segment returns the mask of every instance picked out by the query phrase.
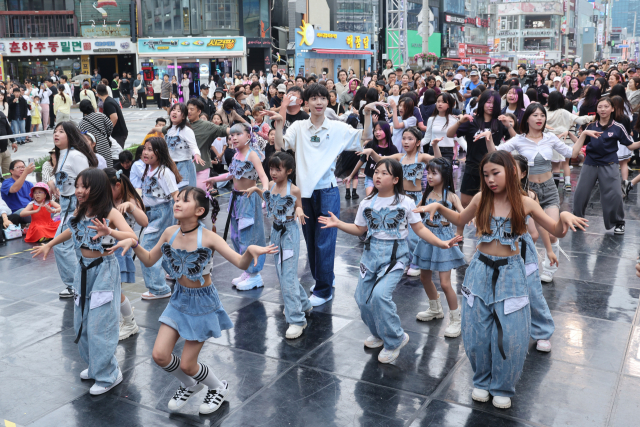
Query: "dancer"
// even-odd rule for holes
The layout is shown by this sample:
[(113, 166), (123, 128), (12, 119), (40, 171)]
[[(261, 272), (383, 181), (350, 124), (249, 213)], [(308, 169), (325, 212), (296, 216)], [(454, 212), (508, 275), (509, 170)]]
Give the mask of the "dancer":
[(32, 200), (20, 213), (20, 217), (32, 216), (24, 241), (28, 243), (40, 242), (41, 243), (48, 241), (54, 238), (60, 224), (60, 220), (53, 221), (52, 214), (60, 214), (61, 210), (61, 206), (51, 199), (48, 185), (44, 183), (40, 182), (35, 184), (30, 191), (30, 196)]
[[(118, 322), (120, 310), (116, 297), (121, 291), (119, 266), (115, 256), (104, 251), (112, 247), (116, 240), (135, 238), (135, 234), (131, 229), (122, 215), (114, 206), (109, 181), (104, 171), (92, 167), (79, 173), (75, 181), (75, 193), (78, 203), (77, 209), (69, 219), (69, 227), (48, 243), (33, 250), (33, 258), (41, 254), (44, 260), (52, 248), (65, 241), (71, 241), (76, 249), (82, 252), (76, 267), (74, 285), (77, 297), (74, 307), (74, 330), (80, 354), (89, 367), (80, 373), (80, 379), (94, 379), (95, 383), (90, 390), (91, 395), (103, 394), (119, 384), (123, 379), (115, 354), (118, 341)], [(74, 264), (76, 259), (72, 253)]]
[[(142, 180), (142, 200), (147, 210), (148, 225), (144, 231), (141, 245), (147, 250), (151, 250), (159, 240), (166, 229), (173, 224), (174, 218), (172, 213), (174, 200), (178, 192), (178, 186), (182, 178), (175, 164), (170, 156), (168, 148), (163, 138), (159, 137), (151, 137), (145, 142), (142, 160), (145, 164), (145, 169)], [(153, 266), (140, 265), (148, 291), (141, 295), (141, 299), (150, 300), (166, 298), (171, 297), (171, 289), (167, 283), (161, 269), (161, 264), (159, 260)]]
[[(128, 225), (132, 230), (137, 222), (144, 229), (148, 224), (148, 219), (145, 212), (144, 204), (141, 198), (122, 170), (117, 171), (113, 168), (107, 168), (104, 170), (107, 175), (111, 188), (114, 205), (124, 217)], [(133, 309), (128, 298), (121, 292), (120, 303), (121, 318), (119, 330), (119, 340), (123, 340), (137, 333), (139, 329), (135, 321), (133, 314)], [(118, 261), (122, 283), (135, 283), (135, 267), (131, 251), (125, 256), (120, 249), (113, 253)]]
[(304, 225), (306, 217), (303, 212), (300, 191), (298, 187), (292, 184), (291, 179), (295, 171), (295, 161), (290, 154), (283, 152), (276, 152), (270, 158), (269, 162), (270, 174), (273, 181), (268, 183), (270, 190), (264, 191), (255, 186), (248, 189), (245, 196), (249, 197), (254, 192), (258, 193), (266, 202), (267, 216), (273, 218), (273, 224), (270, 235), (270, 242), (279, 247), (279, 253), (275, 255), (276, 270), (280, 284), (285, 308), (284, 313), (289, 326), (285, 335), (287, 339), (295, 339), (302, 335), (304, 329), (307, 325), (305, 314), (311, 311), (312, 307), (305, 290), (299, 282), (297, 273), (300, 243), (300, 234), (296, 218)]
[[(79, 173), (88, 167), (95, 167), (99, 164), (95, 155), (86, 143), (84, 137), (74, 122), (66, 121), (56, 125), (53, 135), (55, 150), (55, 155), (58, 160), (54, 168), (55, 178), (48, 182), (52, 194), (59, 197), (61, 209), (61, 221), (56, 236), (68, 228), (67, 221), (76, 208), (77, 200), (75, 194), (75, 180)], [(74, 249), (74, 243), (66, 238), (58, 245), (54, 247), (55, 258), (58, 270), (66, 289), (59, 293), (60, 298), (69, 298), (74, 296), (73, 287), (75, 273), (80, 253)]]
[[(481, 192), (474, 197), (468, 207), (459, 214), (438, 203), (434, 203), (415, 209), (421, 213), (429, 213), (432, 218), (437, 212), (455, 225), (468, 223), (474, 217), (479, 236), (477, 250), (466, 271), (462, 291), (467, 303), (463, 303), (462, 326), (464, 347), (474, 373), (472, 399), (482, 402), (489, 401), (489, 394), (493, 395), (493, 405), (498, 408), (509, 408), (515, 391), (515, 385), (521, 374), (528, 347), (530, 332), (530, 310), (525, 265), (518, 250), (518, 242), (526, 230), (526, 216), (531, 215), (538, 224), (558, 237), (564, 237), (568, 228), (584, 230), (587, 220), (575, 216), (568, 212), (561, 212), (559, 221), (555, 222), (543, 211), (539, 204), (521, 193), (516, 164), (511, 154), (503, 151), (496, 151), (485, 155), (479, 168), (483, 173)], [(491, 143), (491, 131), (487, 130), (481, 135)]]
[[(416, 318), (421, 321), (428, 321), (444, 317), (440, 297), (432, 278), (432, 272), (439, 272), (440, 285), (446, 297), (449, 309), (449, 324), (445, 330), (444, 336), (455, 338), (461, 334), (461, 316), (456, 293), (451, 284), (451, 270), (462, 266), (466, 264), (464, 256), (460, 249), (456, 246), (444, 249), (430, 244), (423, 240), (419, 240), (414, 251), (413, 261), (420, 270), (421, 281), (429, 299), (429, 309), (416, 314)], [(428, 184), (418, 206), (423, 206), (433, 203), (440, 203), (449, 208), (455, 208), (459, 213), (463, 210), (460, 200), (455, 193), (452, 166), (447, 159), (441, 157), (433, 160), (427, 164), (427, 178)], [(455, 234), (451, 223), (442, 220), (441, 215), (437, 214), (432, 217), (424, 216), (421, 221), (435, 236), (444, 241), (454, 238)], [(436, 148), (438, 141), (437, 139), (431, 142)]]
[(404, 195), (402, 166), (396, 159), (387, 158), (378, 162), (374, 174), (374, 191), (361, 202), (353, 225), (341, 221), (329, 210), (329, 217), (320, 217), (317, 222), (324, 224), (324, 228), (337, 228), (347, 233), (358, 236), (366, 233), (367, 238), (360, 266), (360, 275), (355, 294), (355, 298), (361, 312), (361, 318), (368, 327), (372, 335), (365, 340), (365, 346), (369, 348), (377, 348), (385, 346), (378, 356), (379, 363), (390, 363), (397, 359), (401, 349), (409, 342), (409, 336), (404, 332), (392, 298), (393, 292), (403, 274), (404, 266), (409, 261), (409, 250), (406, 239), (409, 225), (419, 237), (431, 244), (444, 249), (452, 247), (460, 240), (459, 236), (443, 242), (423, 225), (419, 216), (414, 213), (415, 203), (412, 198)]
[[(249, 246), (242, 256), (236, 253), (216, 234), (205, 228), (202, 220), (208, 215), (210, 202), (203, 190), (189, 186), (181, 189), (177, 195), (173, 209), (175, 217), (181, 224), (168, 227), (150, 250), (144, 249), (135, 238), (120, 241), (110, 252), (122, 248), (124, 255), (131, 247), (142, 264), (148, 267), (154, 266), (160, 262), (167, 273), (176, 280), (175, 291), (159, 319), (161, 323), (152, 354), (156, 363), (182, 383), (168, 404), (169, 410), (177, 410), (183, 407), (192, 396), (207, 386), (208, 392), (199, 408), (200, 414), (210, 414), (220, 407), (229, 393), (229, 383), (218, 379), (207, 365), (198, 362), (198, 356), (205, 341), (212, 337), (219, 338), (223, 330), (231, 329), (233, 325), (222, 305), (217, 292), (211, 281), (211, 256), (216, 252), (240, 269), (246, 270), (253, 259), (254, 266), (260, 257), (278, 252), (273, 244), (267, 247)], [(176, 343), (180, 337), (186, 339), (181, 358), (172, 353)]]
[[(268, 188), (268, 181), (261, 162), (259, 154), (250, 148), (250, 142), (256, 138), (256, 134), (252, 132), (251, 126), (245, 123), (240, 123), (231, 127), (229, 134), (229, 140), (237, 151), (229, 167), (228, 173), (207, 179), (205, 183), (215, 183), (233, 178), (233, 188), (229, 206), (229, 210), (223, 238), (225, 242), (230, 228), (233, 247), (239, 254), (243, 254), (250, 245), (265, 246), (265, 240), (260, 195), (251, 193), (247, 195), (245, 191), (255, 186), (258, 178), (260, 179), (263, 189)], [(257, 264), (251, 266), (238, 277), (232, 280), (232, 284), (239, 290), (249, 290), (264, 286), (260, 272), (263, 268), (265, 260), (263, 255)]]

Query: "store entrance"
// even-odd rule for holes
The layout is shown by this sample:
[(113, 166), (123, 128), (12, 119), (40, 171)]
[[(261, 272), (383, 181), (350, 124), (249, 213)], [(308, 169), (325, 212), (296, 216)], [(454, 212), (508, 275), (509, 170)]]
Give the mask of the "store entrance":
[(96, 63), (96, 67), (99, 71), (99, 73), (103, 79), (106, 78), (110, 83), (113, 79), (113, 75), (118, 72), (117, 63), (117, 56), (95, 56)]
[[(179, 62), (178, 68), (179, 72), (178, 76), (178, 81), (181, 82), (183, 78), (183, 74), (186, 74), (190, 82), (189, 85), (189, 98), (194, 97), (198, 97), (200, 94), (199, 69), (199, 62)], [(180, 87), (180, 97), (184, 96)], [(187, 103), (188, 99), (183, 99), (183, 102)]]

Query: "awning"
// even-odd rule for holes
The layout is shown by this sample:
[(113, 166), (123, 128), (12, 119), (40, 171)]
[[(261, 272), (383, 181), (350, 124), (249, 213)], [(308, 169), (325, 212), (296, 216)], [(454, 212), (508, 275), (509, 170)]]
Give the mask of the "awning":
[(356, 55), (373, 55), (373, 52), (369, 50), (359, 50), (325, 49), (314, 48), (312, 51), (317, 53), (324, 54), (334, 54), (351, 55), (355, 54)]

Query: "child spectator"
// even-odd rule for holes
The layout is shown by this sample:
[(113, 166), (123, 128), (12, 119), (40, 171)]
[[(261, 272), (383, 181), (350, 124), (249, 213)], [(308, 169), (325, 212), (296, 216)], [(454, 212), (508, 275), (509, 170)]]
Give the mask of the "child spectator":
[(61, 210), (60, 205), (51, 200), (49, 188), (46, 183), (41, 182), (36, 184), (31, 188), (30, 195), (32, 201), (20, 213), (21, 217), (31, 216), (31, 223), (27, 231), (25, 242), (31, 243), (40, 242), (40, 243), (48, 241), (54, 238), (58, 227), (60, 223), (60, 219), (53, 221), (51, 214), (59, 214)]

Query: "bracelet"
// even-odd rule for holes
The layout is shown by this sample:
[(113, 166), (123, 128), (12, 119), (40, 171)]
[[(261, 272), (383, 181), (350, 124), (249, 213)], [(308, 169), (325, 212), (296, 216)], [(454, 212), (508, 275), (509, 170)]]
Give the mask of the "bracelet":
[(136, 242), (134, 247), (133, 245), (131, 248), (134, 249), (138, 247), (139, 243), (139, 242), (134, 239), (131, 240), (134, 240)]

